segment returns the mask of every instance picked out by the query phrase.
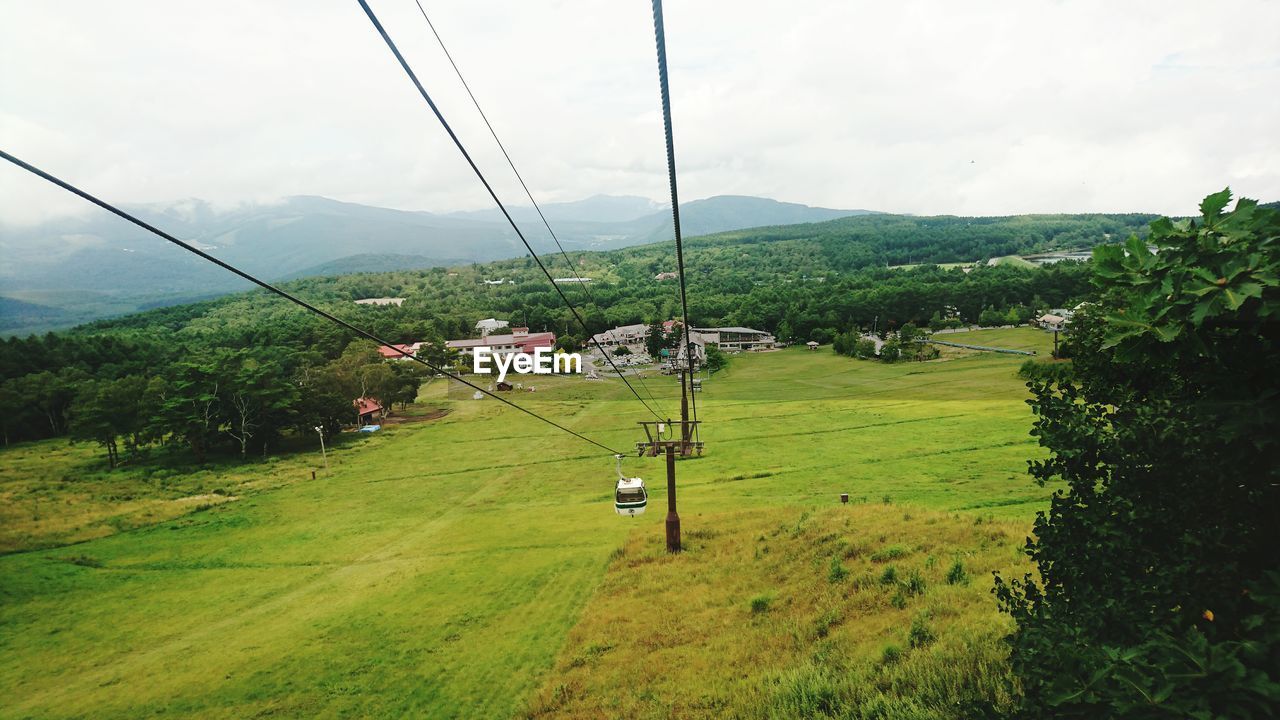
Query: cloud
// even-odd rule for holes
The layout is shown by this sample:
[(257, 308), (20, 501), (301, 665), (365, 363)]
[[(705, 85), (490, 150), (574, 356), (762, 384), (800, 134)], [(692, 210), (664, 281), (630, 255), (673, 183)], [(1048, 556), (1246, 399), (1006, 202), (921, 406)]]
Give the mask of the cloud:
[[(1202, 195), (1224, 185), (1260, 199), (1280, 199), (1280, 50), (1271, 33), (1280, 23), (1280, 5), (1263, 0), (1216, 5), (1213, 19), (1192, 2), (829, 3), (669, 2), (666, 6), (676, 140), (682, 199), (738, 192), (829, 206), (920, 213), (995, 214), (1062, 211), (1190, 211)], [(400, 208), (442, 211), (488, 207), (488, 198), (354, 2), (226, 2), (203, 4), (135, 2), (5, 3), (0, 13), (0, 147), (113, 201), (135, 203), (197, 197), (224, 205), (304, 193)], [(539, 200), (571, 200), (599, 193), (667, 196), (651, 19), (646, 3), (553, 2), (423, 3)], [(521, 192), (415, 7), (409, 0), (379, 0), (372, 5), (504, 200), (520, 205)], [(83, 204), (10, 166), (0, 168), (0, 220), (25, 223), (84, 209)]]

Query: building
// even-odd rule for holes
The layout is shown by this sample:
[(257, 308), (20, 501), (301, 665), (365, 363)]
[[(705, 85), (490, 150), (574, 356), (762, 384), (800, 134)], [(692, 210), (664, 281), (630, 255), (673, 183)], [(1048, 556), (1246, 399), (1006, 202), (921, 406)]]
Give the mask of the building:
[(554, 278), (553, 282), (557, 284), (573, 284), (588, 283), (592, 282), (592, 279), (588, 277), (569, 277), (567, 278)]
[(1038, 318), (1036, 322), (1042, 328), (1049, 331), (1059, 331), (1063, 329), (1067, 320), (1064, 316), (1048, 313)]
[(382, 412), (383, 408), (376, 400), (367, 397), (363, 397), (352, 401), (357, 415), (357, 424), (360, 425), (375, 423)]
[(598, 342), (601, 347), (608, 347), (620, 345), (630, 345), (644, 343), (649, 333), (649, 326), (644, 324), (635, 324), (615, 328), (593, 336), (593, 345)]
[(806, 344), (807, 348), (812, 351), (815, 351), (819, 349), (819, 343), (815, 341), (808, 341)]
[(687, 347), (692, 349), (695, 365), (700, 365), (706, 363), (706, 348), (708, 344), (718, 344), (718, 335), (695, 329), (689, 333), (687, 346), (682, 336), (677, 344), (674, 363), (676, 367), (683, 367), (687, 365)]
[(475, 330), (483, 335), (486, 335), (492, 332), (509, 326), (509, 322), (505, 320), (500, 320), (493, 318), (479, 320), (475, 326)]
[(701, 334), (707, 337), (707, 341), (716, 344), (721, 350), (730, 351), (756, 351), (772, 349), (776, 346), (776, 340), (772, 335), (764, 331), (743, 327), (722, 327), (718, 328), (694, 328), (694, 334)]
[(398, 307), (402, 305), (406, 298), (394, 297), (380, 297), (378, 298), (368, 298), (356, 300), (355, 303), (363, 305), (386, 306), (393, 305)]
[(511, 334), (491, 335), (476, 339), (449, 340), (446, 347), (457, 351), (463, 358), (470, 358), (473, 349), (477, 347), (489, 347), (495, 355), (509, 354), (518, 352), (533, 353), (539, 348), (554, 349), (556, 337), (554, 332), (530, 333), (527, 327), (514, 327)]
[(663, 272), (654, 276), (655, 281), (663, 281), (677, 278), (678, 274), (675, 272)]
[(377, 349), (382, 357), (388, 359), (399, 359), (404, 360), (409, 359), (405, 354), (406, 352), (410, 356), (416, 356), (417, 352), (427, 343), (421, 342), (416, 342), (411, 344), (393, 344), (394, 348), (380, 345)]

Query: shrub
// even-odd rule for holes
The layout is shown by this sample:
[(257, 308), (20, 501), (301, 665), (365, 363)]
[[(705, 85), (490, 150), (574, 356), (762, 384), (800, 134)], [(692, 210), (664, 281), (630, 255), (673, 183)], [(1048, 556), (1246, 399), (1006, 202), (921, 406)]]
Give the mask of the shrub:
[(1205, 197), (1199, 220), (1155, 220), (1148, 238), (1095, 248), (1093, 269), (1100, 300), (1077, 311), (1066, 344), (1073, 359), (1070, 377), (1061, 382), (1031, 381), (1034, 433), (1048, 453), (1030, 465), (1036, 483), (1059, 486), (1025, 546), (1038, 571), (1010, 581), (997, 577), (995, 591), (1001, 607), (1015, 619), (1011, 660), (1024, 694), (1019, 717), (1274, 717), (1280, 715), (1280, 676), (1276, 649), (1280, 634), (1280, 576), (1276, 575), (1277, 519), (1280, 515), (1280, 412), (1276, 412), (1276, 367), (1280, 367), (1280, 212), (1243, 198), (1227, 213), (1230, 192)]
[(913, 620), (908, 635), (908, 643), (911, 648), (921, 648), (933, 642), (936, 638), (936, 636), (928, 625), (925, 615), (921, 614), (916, 616)]
[(897, 663), (902, 657), (902, 651), (897, 645), (889, 644), (883, 648), (881, 656), (881, 663), (884, 665), (892, 665)]
[(752, 614), (762, 614), (769, 611), (772, 601), (772, 597), (766, 594), (762, 594), (754, 597), (750, 600), (750, 607)]
[(957, 559), (952, 565), (948, 571), (946, 577), (946, 582), (951, 585), (967, 585), (969, 581), (969, 577), (961, 560)]
[(1018, 375), (1025, 380), (1048, 383), (1059, 383), (1070, 379), (1073, 365), (1069, 362), (1049, 362), (1032, 359), (1027, 359), (1019, 368)]
[(925, 593), (927, 585), (922, 575), (917, 570), (912, 570), (908, 575), (907, 579), (903, 584), (903, 589), (908, 595), (915, 596), (921, 595)]
[(891, 565), (885, 566), (885, 568), (880, 577), (880, 583), (886, 585), (894, 584), (897, 580), (897, 572), (895, 566)]
[(838, 583), (844, 580), (848, 577), (849, 573), (841, 561), (839, 555), (831, 558), (828, 575), (828, 580), (832, 583)]
[(815, 622), (815, 635), (819, 638), (824, 638), (828, 636), (832, 627), (839, 623), (842, 618), (838, 610), (833, 608), (823, 612)]
[(882, 562), (905, 556), (908, 552), (906, 548), (898, 545), (894, 545), (877, 551), (870, 556), (871, 561)]

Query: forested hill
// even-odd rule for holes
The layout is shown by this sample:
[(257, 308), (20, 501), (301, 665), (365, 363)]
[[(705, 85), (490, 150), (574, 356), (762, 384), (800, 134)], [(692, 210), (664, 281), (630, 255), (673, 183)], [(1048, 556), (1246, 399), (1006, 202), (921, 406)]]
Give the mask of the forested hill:
[[(817, 326), (798, 317), (784, 318), (776, 308), (763, 312), (760, 305), (801, 304), (821, 316), (820, 325), (833, 328), (870, 321), (877, 313), (897, 322), (926, 321), (939, 307), (932, 298), (920, 298), (908, 306), (848, 307), (849, 293), (879, 295), (905, 287), (913, 297), (933, 286), (985, 288), (973, 298), (950, 291), (946, 301), (972, 320), (987, 305), (1002, 307), (1031, 300), (1048, 279), (1082, 274), (1066, 266), (1037, 269), (978, 267), (969, 272), (926, 267), (932, 263), (979, 262), (996, 257), (1058, 249), (1079, 249), (1145, 232), (1153, 215), (1048, 215), (983, 218), (868, 215), (800, 225), (758, 228), (688, 239), (686, 256), (695, 322), (761, 325), (772, 331), (785, 318), (798, 338)], [(445, 335), (467, 332), (476, 319), (497, 315), (582, 338), (585, 331), (570, 324), (571, 317), (530, 257), (457, 267), (304, 279), (286, 283), (286, 288), (400, 340), (430, 331)], [(588, 290), (566, 285), (566, 293), (584, 311), (591, 333), (622, 323), (643, 322), (675, 315), (675, 282), (654, 280), (657, 274), (676, 270), (670, 242), (605, 252), (573, 252), (574, 271), (592, 279)], [(79, 327), (73, 334), (136, 333), (158, 328), (204, 337), (215, 328), (239, 328), (243, 343), (259, 338), (288, 343), (288, 328), (304, 321), (302, 314), (252, 292), (201, 303), (165, 308)], [(400, 308), (356, 306), (355, 298), (390, 295), (407, 298)], [(556, 276), (571, 274), (562, 256), (548, 252), (543, 259)], [(1069, 300), (1056, 294), (1041, 299), (1053, 303)], [(276, 312), (299, 319), (281, 324)], [(500, 285), (484, 285), (484, 279), (513, 281)], [(908, 270), (887, 268), (907, 264), (926, 266)], [(1087, 292), (1085, 286), (1072, 284), (1071, 292)], [(1032, 290), (1024, 299), (1020, 282)]]
[[(742, 230), (687, 239), (686, 256), (694, 315), (699, 323), (769, 324), (783, 320), (753, 313), (751, 299), (762, 297), (804, 296), (804, 285), (825, 284), (821, 295), (831, 295), (839, 289), (869, 289), (928, 285), (943, 277), (954, 283), (973, 275), (969, 285), (982, 284), (979, 279), (1008, 274), (1028, 278), (1073, 272), (1069, 270), (1010, 273), (1005, 269), (982, 267), (972, 273), (923, 267), (908, 271), (886, 269), (894, 266), (978, 262), (1002, 256), (1091, 247), (1104, 242), (1119, 242), (1133, 232), (1144, 237), (1153, 215), (1137, 214), (986, 217), (871, 215), (842, 218), (825, 222)], [(388, 318), (410, 317), (429, 322), (442, 334), (465, 332), (476, 319), (496, 314), (581, 337), (584, 331), (567, 324), (571, 317), (530, 257), (518, 259), (411, 271), (357, 274), (340, 278), (307, 278), (285, 284), (292, 290), (382, 325), (385, 333)], [(670, 242), (603, 252), (571, 252), (576, 272), (592, 279), (588, 290), (566, 285), (566, 294), (584, 309), (592, 333), (615, 324), (644, 321), (674, 315), (674, 282), (654, 280), (657, 274), (676, 270)], [(97, 332), (144, 328), (156, 321), (176, 329), (196, 320), (211, 324), (230, 309), (242, 325), (254, 319), (240, 312), (245, 294), (210, 302), (174, 307), (88, 325), (77, 332)], [(386, 295), (407, 297), (402, 308), (368, 308), (350, 304), (356, 298)], [(936, 307), (890, 311), (901, 322), (926, 320)], [(555, 276), (572, 274), (561, 256), (547, 251), (542, 258)], [(834, 318), (827, 323), (834, 326), (863, 321), (862, 316), (840, 313), (833, 300)], [(982, 308), (964, 306), (965, 298), (957, 298), (961, 310), (975, 316)], [(1005, 296), (996, 291), (987, 304), (1004, 304)], [(484, 285), (483, 280), (513, 280), (503, 285)]]
[[(1072, 304), (1091, 296), (1089, 264), (1069, 261), (1041, 267), (981, 263), (986, 258), (1051, 249), (1078, 248), (1144, 231), (1148, 215), (990, 218), (865, 216), (797, 226), (763, 228), (688, 239), (686, 253), (691, 321), (698, 325), (746, 325), (774, 332), (783, 340), (824, 342), (860, 326), (1023, 321), (1048, 308)], [(178, 390), (208, 387), (227, 394), (244, 387), (277, 389), (270, 430), (257, 430), (256, 447), (268, 446), (287, 428), (333, 427), (350, 413), (350, 399), (368, 385), (366, 374), (381, 365), (371, 347), (354, 342), (352, 334), (261, 290), (96, 322), (63, 333), (0, 341), (0, 419), (6, 441), (68, 433), (89, 437), (98, 429), (87, 418), (109, 416), (122, 397), (159, 403), (165, 410), (128, 432), (137, 440), (174, 433), (188, 438), (197, 457), (222, 436), (198, 421)], [(578, 348), (589, 335), (616, 325), (658, 321), (680, 315), (676, 280), (655, 277), (677, 269), (671, 242), (608, 251), (570, 253), (573, 272), (559, 254), (547, 253), (543, 259), (558, 278), (576, 273), (593, 280), (585, 287), (567, 283), (562, 289), (580, 309), (588, 327), (580, 327), (530, 257), (444, 268), (299, 279), (284, 284), (289, 291), (392, 342), (433, 342), (432, 361), (445, 364), (441, 339), (469, 336), (476, 321), (489, 316), (558, 333), (562, 347)], [(387, 399), (414, 391), (408, 363), (375, 372)], [(354, 300), (382, 296), (403, 297), (402, 306), (357, 305)], [(931, 263), (979, 261), (975, 267), (945, 269)], [(102, 409), (99, 416), (73, 407)]]
[[(516, 257), (526, 251), (498, 210), (447, 214), (395, 210), (313, 197), (293, 197), (278, 203), (219, 209), (198, 200), (127, 208), (144, 219), (249, 272), (275, 282), (302, 277), (452, 265)], [(40, 306), (15, 313), (0, 305), (0, 334), (38, 329), (40, 318), (54, 318), (45, 327), (75, 324), (152, 307), (189, 301), (194, 297), (247, 290), (251, 285), (102, 212), (27, 227), (7, 226), (0, 217), (0, 295)], [(543, 208), (555, 226), (560, 242), (569, 250), (609, 250), (670, 238), (671, 212), (662, 205), (643, 198), (599, 196), (576, 202), (548, 204)], [(819, 221), (868, 212), (812, 207), (757, 197), (721, 196), (682, 203), (682, 218), (689, 236), (760, 226)], [(531, 207), (511, 207), (510, 211), (535, 244), (543, 237), (540, 218)]]

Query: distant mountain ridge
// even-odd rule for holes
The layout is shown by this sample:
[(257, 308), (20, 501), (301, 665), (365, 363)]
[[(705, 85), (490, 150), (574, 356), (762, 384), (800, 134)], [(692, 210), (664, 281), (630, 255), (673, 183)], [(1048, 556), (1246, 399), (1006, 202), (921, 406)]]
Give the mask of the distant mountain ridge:
[[(527, 251), (497, 209), (442, 214), (375, 207), (314, 196), (294, 196), (279, 202), (221, 209), (199, 199), (127, 207), (132, 213), (223, 260), (269, 280), (462, 264), (523, 256)], [(179, 298), (238, 291), (250, 284), (111, 215), (95, 213), (30, 227), (0, 226), (0, 296), (21, 300), (38, 295), (42, 308), (71, 311), (59, 313), (11, 304), (0, 305), (0, 334), (40, 327), (46, 317), (49, 327), (65, 326)], [(544, 204), (543, 210), (566, 250), (605, 250), (671, 239), (670, 207), (642, 197), (597, 195), (580, 201)], [(755, 197), (719, 196), (681, 204), (682, 226), (686, 236), (763, 226), (820, 221), (869, 211), (819, 208)], [(556, 250), (532, 207), (511, 207), (513, 216), (539, 255)]]

